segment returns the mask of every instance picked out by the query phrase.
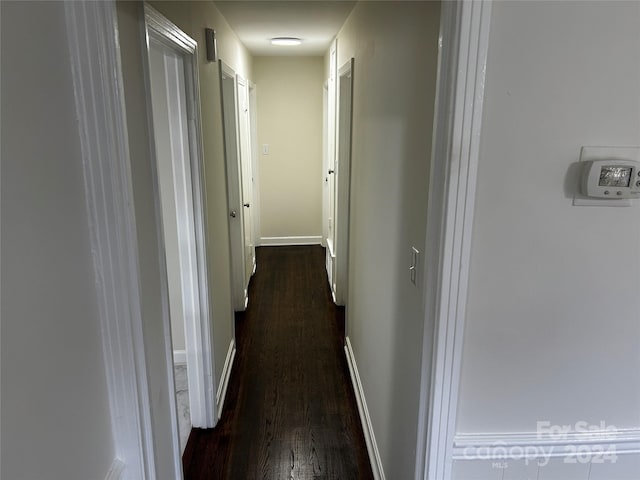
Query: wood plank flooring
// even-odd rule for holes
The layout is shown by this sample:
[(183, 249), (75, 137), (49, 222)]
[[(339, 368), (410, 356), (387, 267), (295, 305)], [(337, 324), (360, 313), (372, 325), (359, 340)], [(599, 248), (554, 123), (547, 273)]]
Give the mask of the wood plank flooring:
[(217, 479), (250, 480), (349, 480), (373, 478), (344, 352), (344, 311), (332, 304), (325, 269), (325, 250), (319, 246), (300, 247), (262, 247), (257, 249), (257, 271), (251, 281), (249, 307), (247, 311), (236, 316), (237, 355), (232, 372), (223, 415), (216, 428), (208, 430), (192, 429), (183, 458), (185, 480)]

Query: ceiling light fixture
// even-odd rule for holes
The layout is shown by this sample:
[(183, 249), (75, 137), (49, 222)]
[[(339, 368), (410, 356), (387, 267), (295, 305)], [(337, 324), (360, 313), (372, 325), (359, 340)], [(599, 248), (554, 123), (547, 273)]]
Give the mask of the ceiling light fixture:
[(303, 42), (300, 38), (290, 37), (276, 37), (271, 39), (271, 43), (274, 45), (285, 46), (294, 46), (299, 45)]

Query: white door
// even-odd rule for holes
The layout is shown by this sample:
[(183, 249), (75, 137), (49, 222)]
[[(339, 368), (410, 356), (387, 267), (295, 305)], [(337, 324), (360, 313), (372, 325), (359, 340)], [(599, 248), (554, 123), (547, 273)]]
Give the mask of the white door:
[(256, 267), (255, 258), (255, 240), (253, 214), (255, 205), (253, 193), (252, 153), (251, 120), (249, 98), (249, 87), (247, 81), (237, 75), (238, 109), (238, 116), (240, 155), (239, 154), (243, 206), (244, 252), (245, 261), (244, 282), (247, 287)]
[(326, 269), (329, 283), (334, 301), (337, 301), (336, 294), (335, 276), (336, 260), (335, 215), (336, 195), (335, 169), (336, 159), (336, 85), (337, 81), (336, 68), (337, 55), (336, 50), (336, 42), (334, 41), (330, 48), (329, 78), (327, 82), (326, 129), (326, 161), (324, 175), (324, 190), (326, 194), (325, 206), (326, 224)]
[(245, 228), (246, 223), (245, 218), (250, 218), (251, 201), (246, 201), (243, 193), (249, 189), (244, 186), (241, 158), (242, 144), (240, 133), (241, 117), (239, 116), (237, 83), (235, 71), (220, 61), (220, 70), (222, 90), (222, 102), (228, 199), (232, 281), (232, 290), (234, 310), (239, 311), (244, 311), (248, 303), (248, 285), (253, 268), (253, 258), (251, 258), (247, 244), (252, 245), (251, 237), (252, 227)]
[(321, 243), (323, 247), (327, 247), (328, 229), (328, 221), (329, 184), (328, 163), (329, 159), (328, 142), (328, 80), (324, 82), (323, 91), (323, 137), (322, 168), (322, 181), (323, 185), (322, 192), (322, 239)]
[(333, 186), (334, 190), (334, 216), (335, 262), (333, 276), (333, 291), (336, 304), (345, 305), (347, 298), (348, 278), (349, 232), (351, 160), (352, 103), (353, 79), (353, 58), (338, 71), (337, 94), (337, 122), (336, 129), (337, 135), (336, 140), (337, 150), (333, 176), (334, 180)]

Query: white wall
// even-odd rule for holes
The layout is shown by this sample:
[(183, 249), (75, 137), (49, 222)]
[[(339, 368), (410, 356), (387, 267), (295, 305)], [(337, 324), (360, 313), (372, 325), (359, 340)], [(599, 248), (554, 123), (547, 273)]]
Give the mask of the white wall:
[(1, 429), (2, 455), (0, 477), (11, 480), (80, 479), (104, 479), (114, 455), (94, 275), (85, 198), (82, 163), (65, 24), (63, 2), (1, 2), (2, 60), (1, 100), (2, 110), (2, 226), (1, 275), (2, 357), (1, 386), (2, 394)]
[[(318, 237), (318, 244), (322, 235), (322, 101), (324, 77), (323, 57), (255, 57), (254, 62), (254, 80), (257, 91), (258, 160), (261, 222), (259, 237)], [(262, 144), (269, 144), (269, 155), (263, 155)]]
[(349, 288), (347, 307), (347, 332), (353, 347), (386, 477), (390, 479), (411, 479), (414, 474), (424, 310), (421, 279), (416, 287), (410, 282), (411, 245), (424, 252), (433, 112), (439, 23), (439, 4), (435, 2), (358, 2), (338, 37), (338, 68), (354, 56), (353, 134)]
[[(499, 432), (536, 432), (536, 421), (573, 426), (578, 420), (598, 425), (600, 421), (640, 433), (640, 275), (640, 205), (630, 208), (573, 207), (571, 197), (578, 182), (570, 165), (578, 160), (582, 145), (640, 145), (640, 2), (494, 2), (492, 14), (470, 277), (457, 432), (466, 433)], [(590, 479), (639, 478), (640, 462), (625, 456), (626, 467), (594, 465)], [(583, 465), (577, 465), (562, 478), (587, 478)], [(622, 476), (622, 469), (633, 469), (634, 476)], [(554, 473), (550, 470), (541, 471), (540, 480)]]

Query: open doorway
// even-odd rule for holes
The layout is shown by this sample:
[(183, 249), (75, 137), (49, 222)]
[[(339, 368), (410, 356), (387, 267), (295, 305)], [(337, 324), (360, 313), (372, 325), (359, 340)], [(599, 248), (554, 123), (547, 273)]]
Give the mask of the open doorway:
[(334, 226), (332, 240), (335, 247), (332, 258), (334, 262), (331, 287), (335, 302), (339, 305), (345, 305), (347, 300), (348, 284), (349, 238), (350, 199), (351, 183), (351, 144), (352, 122), (353, 73), (354, 61), (353, 57), (338, 70), (337, 95), (336, 153), (335, 157), (333, 190), (328, 193), (332, 198), (331, 204), (334, 210), (332, 214)]
[(180, 56), (151, 40), (149, 51), (149, 57), (154, 133), (156, 148), (157, 174), (159, 187), (168, 286), (171, 338), (174, 366), (176, 399), (178, 415), (181, 448), (183, 451), (191, 424), (187, 378), (187, 361), (185, 337), (185, 318), (193, 300), (192, 290), (189, 285), (192, 281), (189, 274), (193, 267), (193, 259), (190, 219), (193, 215), (190, 184), (185, 181), (190, 175), (188, 147), (182, 140), (187, 136), (185, 119), (184, 62)]
[(326, 81), (325, 107), (326, 115), (324, 119), (324, 128), (327, 134), (323, 140), (326, 151), (325, 167), (324, 172), (325, 176), (323, 194), (323, 236), (326, 247), (326, 268), (328, 280), (334, 302), (337, 302), (334, 275), (336, 263), (335, 226), (336, 177), (335, 173), (336, 163), (336, 104), (337, 48), (336, 41), (333, 41), (330, 47), (329, 54), (328, 77)]
[(199, 103), (197, 77), (196, 42), (146, 4), (145, 13), (147, 38), (148, 94), (151, 106), (150, 119), (154, 142), (153, 147), (157, 187), (156, 204), (160, 215), (166, 272), (166, 290), (170, 317), (165, 320), (165, 334), (170, 341), (168, 358), (171, 363), (168, 381), (171, 391), (177, 394), (171, 400), (171, 410), (179, 427), (180, 453), (184, 450), (192, 426), (206, 428), (215, 426), (215, 409), (212, 343), (210, 323), (205, 232), (200, 121), (197, 107)]

